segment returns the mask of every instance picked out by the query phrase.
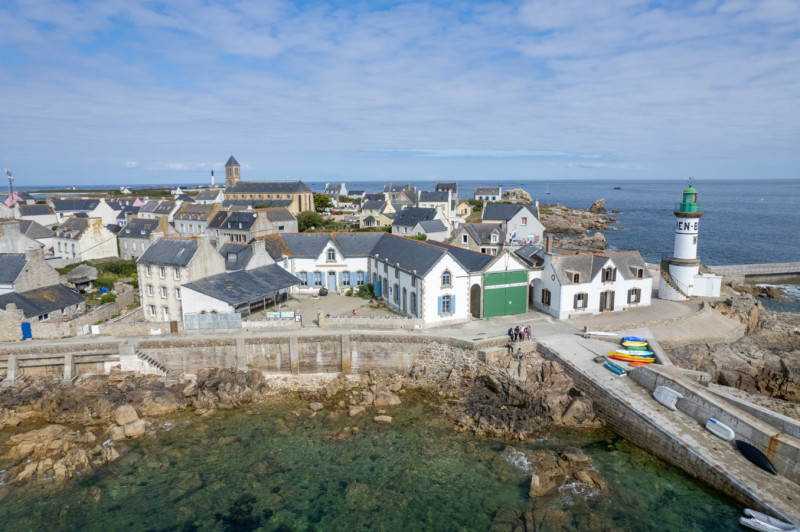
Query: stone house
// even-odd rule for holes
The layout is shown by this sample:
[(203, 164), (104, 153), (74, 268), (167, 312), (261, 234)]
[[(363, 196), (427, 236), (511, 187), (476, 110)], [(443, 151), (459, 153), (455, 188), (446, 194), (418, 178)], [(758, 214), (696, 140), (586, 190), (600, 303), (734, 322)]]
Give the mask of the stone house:
[(116, 224), (117, 220), (118, 211), (115, 210), (102, 199), (92, 198), (68, 198), (66, 199), (51, 199), (50, 204), (56, 215), (58, 223), (62, 223), (71, 217), (83, 215), (88, 218), (100, 218), (104, 226)]
[(207, 232), (208, 222), (220, 209), (221, 205), (217, 203), (201, 204), (195, 203), (193, 204), (183, 204), (179, 210), (174, 214), (172, 223), (177, 232), (180, 236), (189, 237), (197, 236)]
[(135, 260), (145, 252), (154, 239), (154, 233), (164, 236), (178, 236), (176, 231), (167, 221), (166, 216), (159, 219), (147, 219), (133, 218), (121, 230), (118, 234), (119, 246), (121, 257), (126, 260)]
[(451, 191), (449, 189), (442, 191), (418, 191), (416, 207), (421, 208), (433, 208), (442, 213), (446, 221), (447, 225), (450, 225), (453, 214), (454, 205)]
[(225, 166), (226, 172), (226, 187), (224, 192), (225, 200), (246, 200), (255, 201), (266, 206), (280, 206), (268, 204), (269, 200), (288, 200), (287, 208), (295, 215), (304, 211), (314, 211), (314, 203), (313, 194), (308, 186), (301, 181), (241, 181), (240, 165), (232, 155)]
[(176, 212), (181, 208), (182, 203), (180, 200), (174, 201), (167, 201), (149, 200), (138, 209), (137, 217), (145, 219), (157, 219), (161, 217), (166, 217), (169, 222), (172, 223)]
[(117, 239), (116, 235), (107, 229), (101, 218), (86, 218), (72, 217), (67, 219), (57, 228), (54, 240), (54, 256), (61, 259), (62, 263), (66, 264), (111, 257), (118, 257)]
[(32, 249), (22, 253), (0, 253), (0, 294), (15, 292), (23, 292), (59, 283), (59, 274), (55, 269), (45, 262), (44, 255), (40, 249)]
[(15, 218), (23, 220), (28, 220), (36, 222), (48, 228), (58, 225), (59, 221), (57, 215), (50, 206), (45, 204), (33, 204), (31, 205), (23, 204), (15, 206)]
[(226, 271), (249, 270), (276, 263), (267, 251), (262, 241), (255, 240), (249, 243), (227, 243), (223, 244), (219, 251), (225, 262)]
[(183, 321), (181, 286), (186, 283), (225, 271), (225, 261), (204, 234), (193, 239), (183, 238), (159, 238), (149, 246), (145, 252), (137, 261), (138, 281), (143, 312), (146, 320), (156, 322)]
[(361, 228), (383, 227), (392, 225), (397, 212), (391, 201), (384, 201), (370, 200), (364, 202), (361, 207), (360, 220), (359, 224)]
[(505, 229), (503, 223), (477, 223), (473, 224), (463, 224), (456, 230), (450, 243), (454, 245), (482, 253), (493, 255), (498, 255), (503, 249), (506, 239)]
[(41, 322), (57, 319), (72, 319), (84, 314), (85, 304), (83, 297), (61, 284), (55, 284), (21, 292), (13, 292), (0, 295), (0, 308), (8, 312), (12, 310), (22, 311), (24, 320)]
[(398, 213), (392, 225), (392, 233), (404, 236), (413, 236), (415, 230), (420, 222), (435, 220), (439, 220), (445, 226), (447, 235), (449, 233), (450, 223), (443, 211), (430, 207), (425, 208), (419, 207), (408, 207)]

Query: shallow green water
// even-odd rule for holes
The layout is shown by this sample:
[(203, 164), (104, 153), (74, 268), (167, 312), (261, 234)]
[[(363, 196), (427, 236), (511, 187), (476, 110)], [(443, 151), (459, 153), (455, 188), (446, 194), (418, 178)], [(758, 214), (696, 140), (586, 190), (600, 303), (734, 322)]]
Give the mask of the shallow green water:
[[(604, 492), (593, 492), (578, 484), (531, 502), (526, 494), (529, 476), (503, 458), (505, 443), (452, 433), (435, 417), (433, 408), (420, 402), (409, 401), (394, 411), (392, 425), (376, 425), (371, 415), (361, 418), (319, 416), (309, 420), (307, 410), (299, 418), (288, 412), (301, 404), (224, 413), (205, 420), (186, 415), (174, 418), (157, 436), (132, 444), (119, 460), (100, 470), (77, 477), (56, 490), (53, 484), (9, 488), (0, 503), (0, 522), (6, 530), (278, 530), (484, 530), (506, 517), (528, 509), (551, 530), (564, 525), (573, 530), (736, 530), (739, 508), (685, 475), (605, 431), (577, 434), (559, 434), (545, 441), (530, 443), (527, 448), (557, 448), (575, 444), (587, 453), (610, 487)], [(360, 428), (357, 435), (343, 433), (345, 426)]]

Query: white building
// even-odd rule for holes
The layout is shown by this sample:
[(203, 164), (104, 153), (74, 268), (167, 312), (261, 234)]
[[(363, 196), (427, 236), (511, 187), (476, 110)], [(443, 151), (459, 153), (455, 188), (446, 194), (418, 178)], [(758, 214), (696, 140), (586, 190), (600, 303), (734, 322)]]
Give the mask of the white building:
[(542, 269), (541, 278), (534, 281), (534, 288), (531, 294), (531, 302), (534, 307), (559, 319), (563, 319), (580, 314), (596, 314), (605, 312), (625, 310), (632, 307), (651, 305), (652, 277), (638, 251), (629, 251), (559, 255), (552, 252), (549, 247), (536, 255), (541, 261)]
[(72, 217), (67, 219), (56, 229), (56, 233), (53, 239), (54, 256), (61, 259), (63, 264), (69, 264), (84, 261), (118, 256), (117, 238), (115, 234), (108, 230), (101, 218)]
[(474, 199), (482, 201), (501, 201), (502, 197), (502, 191), (501, 187), (477, 187), (474, 195)]
[(505, 230), (508, 243), (513, 244), (534, 244), (542, 242), (545, 228), (538, 219), (538, 204), (494, 204), (486, 203), (482, 215), (482, 221), (502, 223)]
[(699, 274), (700, 261), (697, 257), (697, 249), (700, 218), (703, 214), (701, 205), (697, 202), (698, 193), (691, 183), (683, 192), (682, 202), (675, 205), (674, 214), (676, 218), (676, 224), (674, 248), (672, 257), (667, 260), (662, 260), (661, 267), (661, 277), (659, 281), (659, 298), (669, 300), (685, 300), (692, 296), (711, 297), (719, 297), (722, 277), (711, 274)]

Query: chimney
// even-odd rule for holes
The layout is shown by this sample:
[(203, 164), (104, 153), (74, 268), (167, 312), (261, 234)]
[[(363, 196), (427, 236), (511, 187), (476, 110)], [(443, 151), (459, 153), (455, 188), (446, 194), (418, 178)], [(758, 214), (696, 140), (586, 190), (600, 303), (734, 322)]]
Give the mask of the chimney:
[(545, 251), (548, 255), (552, 253), (553, 241), (553, 236), (549, 234), (546, 237), (546, 246)]

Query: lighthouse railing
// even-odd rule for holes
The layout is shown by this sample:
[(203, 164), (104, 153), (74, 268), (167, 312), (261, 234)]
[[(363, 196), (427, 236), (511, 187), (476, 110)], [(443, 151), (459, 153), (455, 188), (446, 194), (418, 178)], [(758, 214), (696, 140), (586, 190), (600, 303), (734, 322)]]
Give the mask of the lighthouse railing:
[(671, 253), (663, 251), (661, 261), (661, 276), (675, 289), (684, 296), (688, 298), (689, 296), (689, 288), (671, 275), (668, 264), (671, 257)]

